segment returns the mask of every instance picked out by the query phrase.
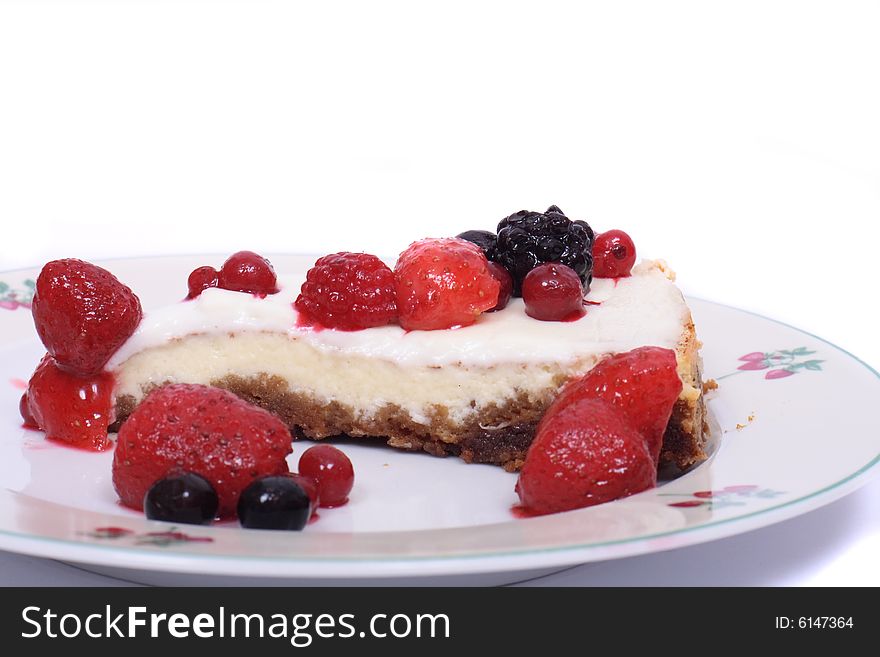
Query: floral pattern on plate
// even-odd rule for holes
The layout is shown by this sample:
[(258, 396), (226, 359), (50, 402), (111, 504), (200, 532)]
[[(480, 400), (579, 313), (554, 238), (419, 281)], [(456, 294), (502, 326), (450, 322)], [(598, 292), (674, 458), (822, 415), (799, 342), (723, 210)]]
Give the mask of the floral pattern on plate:
[(662, 496), (689, 497), (689, 499), (668, 503), (668, 506), (678, 508), (691, 508), (700, 507), (712, 509), (716, 509), (733, 506), (746, 506), (750, 500), (763, 499), (772, 499), (784, 494), (784, 492), (753, 485), (731, 485), (718, 490), (703, 490), (694, 492), (689, 495), (669, 494), (659, 494)]
[(35, 281), (32, 279), (25, 279), (22, 283), (23, 289), (16, 289), (4, 281), (0, 281), (0, 309), (15, 310), (20, 307), (26, 308), (30, 308), (35, 289)]
[(823, 360), (805, 358), (817, 353), (805, 347), (798, 347), (794, 349), (786, 349), (767, 352), (756, 351), (745, 354), (738, 359), (743, 363), (738, 366), (737, 370), (716, 378), (716, 380), (722, 380), (735, 375), (750, 371), (765, 371), (764, 378), (770, 380), (786, 378), (803, 371), (822, 371)]
[(132, 530), (118, 527), (99, 527), (83, 534), (95, 539), (107, 539), (111, 540), (130, 539), (136, 545), (150, 545), (158, 547), (166, 547), (184, 543), (212, 543), (213, 539), (209, 537), (195, 537), (179, 531), (174, 527), (167, 531), (161, 532), (154, 532), (138, 533)]

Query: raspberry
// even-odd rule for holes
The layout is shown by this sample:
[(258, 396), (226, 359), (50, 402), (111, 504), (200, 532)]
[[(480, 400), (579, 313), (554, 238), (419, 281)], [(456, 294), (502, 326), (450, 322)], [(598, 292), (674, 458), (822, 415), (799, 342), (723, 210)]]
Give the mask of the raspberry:
[(117, 350), (134, 332), (142, 318), (141, 304), (137, 296), (108, 271), (90, 263), (75, 259), (65, 259), (48, 262), (39, 274), (32, 303), (32, 313), (39, 337), (60, 368), (81, 376), (98, 373)]
[(599, 278), (613, 278), (628, 277), (636, 260), (636, 252), (634, 243), (628, 234), (620, 230), (610, 230), (596, 236), (593, 244), (592, 251), (594, 262), (593, 275)]
[(533, 512), (541, 514), (559, 512), (603, 503), (640, 492), (656, 485), (656, 469), (644, 439), (627, 421), (621, 412), (606, 401), (583, 398), (571, 403), (541, 422), (535, 439), (529, 449), (516, 486), (522, 504)]
[(472, 324), (482, 312), (489, 310), (497, 304), (501, 285), (491, 274), (486, 257), (476, 244), (458, 238), (423, 239), (412, 244), (401, 254), (395, 267), (396, 293), (401, 326), (408, 330), (425, 330), (444, 329)]
[(295, 303), (296, 310), (312, 321), (325, 327), (346, 330), (357, 330), (394, 323), (398, 319), (393, 271), (376, 256), (362, 253), (343, 252), (321, 257), (308, 272), (300, 294)]
[(219, 273), (218, 285), (222, 288), (233, 291), (245, 292), (264, 296), (278, 292), (276, 275), (270, 262), (265, 258), (251, 251), (240, 251), (230, 256), (223, 264)]
[(102, 451), (111, 445), (107, 435), (109, 425), (112, 421), (112, 397), (114, 382), (112, 375), (105, 373), (84, 377), (79, 377), (60, 368), (48, 353), (42, 360), (30, 380), (27, 393), (28, 406), (34, 425), (44, 430), (48, 438), (86, 449)]
[(571, 321), (581, 318), (585, 313), (583, 299), (583, 289), (578, 275), (569, 267), (554, 263), (544, 263), (531, 270), (525, 277), (522, 287), (522, 295), (526, 313), (533, 318), (546, 321)]
[(514, 284), (513, 296), (521, 296), (521, 286), (526, 275), (538, 265), (547, 262), (557, 262), (572, 268), (588, 292), (591, 279), (593, 231), (585, 221), (570, 221), (557, 206), (552, 206), (544, 213), (519, 211), (502, 220), (498, 225), (497, 242), (494, 259), (505, 267), (512, 275)]
[(145, 495), (154, 483), (180, 470), (195, 473), (205, 478), (215, 489), (220, 501), (219, 517), (234, 516), (239, 495), (251, 482), (262, 476), (287, 474), (286, 456), (291, 453), (291, 436), (287, 427), (277, 418), (266, 411), (245, 402), (227, 391), (200, 385), (174, 384), (154, 390), (138, 406), (119, 431), (112, 469), (114, 487), (123, 504), (138, 510), (142, 508)]
[(611, 356), (602, 361), (584, 376), (568, 383), (546, 413), (544, 418), (583, 398), (600, 398), (616, 406), (645, 438), (654, 461), (658, 462), (664, 434), (674, 405), (682, 390), (682, 383), (677, 373), (677, 362), (674, 350), (657, 347), (643, 347)]
[(219, 273), (215, 268), (208, 266), (201, 266), (192, 271), (188, 278), (188, 294), (186, 299), (192, 299), (197, 297), (206, 289), (219, 286)]

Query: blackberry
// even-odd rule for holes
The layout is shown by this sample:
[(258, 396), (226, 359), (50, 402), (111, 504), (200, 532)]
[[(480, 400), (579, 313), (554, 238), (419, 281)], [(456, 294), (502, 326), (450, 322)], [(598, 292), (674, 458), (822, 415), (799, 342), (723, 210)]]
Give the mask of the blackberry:
[(456, 237), (470, 242), (476, 245), (482, 249), (488, 260), (493, 261), (495, 258), (497, 238), (495, 234), (489, 231), (481, 230), (468, 230), (457, 235)]
[(514, 287), (513, 296), (521, 296), (522, 280), (534, 267), (546, 262), (554, 262), (564, 264), (576, 272), (587, 292), (592, 279), (592, 247), (594, 232), (585, 221), (570, 221), (557, 206), (552, 205), (543, 213), (522, 210), (507, 217), (498, 224), (497, 241), (493, 255), (493, 259), (503, 265), (512, 275)]

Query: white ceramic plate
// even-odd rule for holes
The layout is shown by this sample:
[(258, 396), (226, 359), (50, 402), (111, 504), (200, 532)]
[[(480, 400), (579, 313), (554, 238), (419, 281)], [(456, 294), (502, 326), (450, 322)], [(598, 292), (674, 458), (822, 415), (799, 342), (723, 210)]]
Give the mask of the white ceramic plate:
[[(40, 432), (22, 430), (17, 407), (22, 388), (42, 354), (27, 306), (37, 270), (0, 273), (0, 525), (0, 548), (79, 563), (93, 569), (119, 571), (142, 581), (256, 581), (268, 583), (379, 581), (443, 577), (448, 582), (502, 582), (579, 563), (671, 549), (748, 531), (810, 511), (855, 490), (877, 471), (880, 448), (873, 415), (880, 392), (878, 373), (836, 346), (794, 328), (743, 311), (700, 300), (690, 300), (703, 350), (706, 376), (721, 384), (709, 399), (716, 423), (714, 452), (709, 461), (654, 490), (598, 507), (533, 519), (513, 518), (515, 476), (492, 466), (475, 465), (352, 442), (343, 446), (355, 465), (357, 483), (348, 506), (321, 511), (320, 520), (300, 533), (246, 531), (230, 524), (211, 527), (175, 527), (151, 521), (118, 505), (110, 482), (111, 453), (94, 454), (47, 443)], [(138, 293), (146, 309), (183, 297), (187, 272), (201, 264), (219, 264), (219, 257), (184, 257), (115, 260), (104, 264)], [(307, 268), (314, 258), (277, 255), (271, 259), (280, 272)], [(303, 449), (295, 444), (295, 459)]]

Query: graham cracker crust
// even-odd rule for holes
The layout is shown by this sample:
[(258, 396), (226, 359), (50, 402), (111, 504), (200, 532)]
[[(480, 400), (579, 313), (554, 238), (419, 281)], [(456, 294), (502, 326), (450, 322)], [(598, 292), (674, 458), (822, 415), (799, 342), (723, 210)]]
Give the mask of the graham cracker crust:
[[(356, 409), (335, 401), (327, 402), (290, 390), (284, 378), (261, 374), (254, 377), (227, 376), (211, 383), (277, 415), (298, 435), (317, 440), (339, 436), (380, 438), (392, 447), (413, 451), (423, 451), (436, 456), (458, 456), (467, 462), (496, 464), (511, 472), (519, 470), (543, 413), (554, 397), (556, 390), (548, 390), (540, 399), (520, 393), (500, 403), (483, 407), (473, 420), (461, 425), (450, 421), (447, 408), (438, 403), (430, 410), (428, 424), (415, 421), (406, 410), (395, 404), (386, 404), (371, 416), (362, 416)], [(708, 437), (703, 395), (693, 399), (681, 398), (676, 402), (665, 434), (661, 462), (684, 469), (706, 458), (704, 447)], [(137, 400), (127, 395), (116, 400), (116, 430), (134, 409)], [(701, 387), (699, 364), (695, 359), (690, 378)]]

